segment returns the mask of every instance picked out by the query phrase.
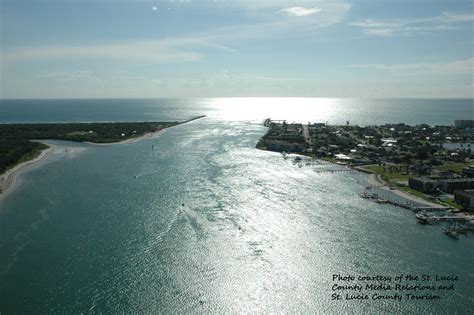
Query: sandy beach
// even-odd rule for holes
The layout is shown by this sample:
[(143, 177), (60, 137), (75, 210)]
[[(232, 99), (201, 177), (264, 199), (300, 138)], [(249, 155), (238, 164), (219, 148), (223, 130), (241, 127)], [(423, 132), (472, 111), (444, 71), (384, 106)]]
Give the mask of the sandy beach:
[[(15, 186), (17, 176), (23, 172), (29, 170), (45, 161), (54, 153), (77, 153), (85, 148), (54, 145), (46, 140), (31, 140), (33, 141), (37, 141), (49, 146), (49, 148), (42, 150), (39, 156), (31, 160), (19, 164), (0, 175), (0, 198), (5, 196), (7, 193), (12, 191)], [(101, 143), (83, 142), (85, 143), (100, 146), (120, 145), (132, 143), (147, 139), (157, 138), (170, 127), (167, 127), (155, 132), (146, 133), (143, 135), (135, 138), (127, 139), (122, 141), (109, 143)], [(206, 116), (198, 116), (177, 124), (178, 125), (186, 123), (205, 117)]]
[(154, 132), (145, 133), (144, 135), (137, 137), (126, 139), (122, 141), (106, 143), (104, 143), (84, 142), (84, 143), (101, 146), (119, 145), (128, 144), (143, 140), (156, 138), (168, 129), (177, 126), (184, 124), (206, 117), (205, 115), (200, 115), (202, 116), (197, 116), (172, 126), (164, 127), (164, 128)]
[(48, 159), (52, 152), (55, 150), (56, 146), (49, 143), (41, 142), (48, 146), (48, 148), (41, 151), (40, 155), (35, 158), (31, 160), (26, 161), (17, 165), (11, 169), (8, 170), (0, 176), (0, 198), (8, 193), (11, 189), (11, 188), (15, 186), (17, 176), (22, 173), (34, 167), (40, 163)]
[(143, 140), (156, 138), (167, 130), (166, 129), (170, 128), (168, 127), (155, 132), (147, 133), (141, 136), (134, 138), (130, 138), (122, 141), (106, 143), (105, 143), (83, 142), (92, 145), (103, 146), (120, 145), (133, 143), (136, 142)]
[[(19, 164), (0, 175), (0, 199), (15, 189), (17, 176), (39, 165), (49, 159), (53, 154), (76, 154), (86, 149), (86, 148), (71, 146), (54, 144), (46, 140), (31, 140), (42, 143), (48, 146), (48, 148), (41, 151), (40, 155), (33, 159)], [(84, 142), (90, 144), (103, 146), (125, 144), (136, 142), (145, 139), (150, 139), (158, 137), (165, 129), (156, 132), (148, 133), (139, 137), (118, 142), (110, 143), (94, 143)]]

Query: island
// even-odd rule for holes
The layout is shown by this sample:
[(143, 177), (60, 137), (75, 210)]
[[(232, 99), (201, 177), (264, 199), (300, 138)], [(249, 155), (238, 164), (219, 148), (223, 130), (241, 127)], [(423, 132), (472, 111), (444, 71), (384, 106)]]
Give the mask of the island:
[[(289, 123), (285, 120), (272, 120), (268, 118), (263, 123), (269, 129), (256, 145), (258, 149), (280, 152), (286, 157), (292, 153), (343, 165), (351, 169), (371, 174), (369, 178), (369, 185), (361, 197), (384, 203), (390, 203), (417, 211), (417, 219), (422, 223), (435, 223), (441, 221), (465, 221), (474, 226), (474, 153), (471, 146), (474, 142), (474, 120), (456, 120), (454, 126), (432, 126), (425, 124), (410, 126), (402, 123), (366, 126), (351, 125), (348, 120), (345, 125), (330, 125), (326, 123)], [(465, 229), (449, 229), (445, 232), (450, 236), (454, 236)], [(378, 191), (371, 190), (372, 187), (382, 188), (392, 193), (384, 195)], [(435, 215), (430, 211), (446, 210), (445, 216)], [(297, 156), (294, 160), (301, 163), (301, 157)], [(397, 198), (388, 198), (395, 194)]]
[(0, 194), (7, 190), (10, 185), (17, 170), (36, 162), (45, 158), (48, 152), (49, 146), (40, 140), (62, 140), (78, 142), (85, 142), (99, 144), (107, 144), (131, 142), (150, 137), (167, 128), (192, 121), (206, 116), (197, 116), (185, 121), (163, 122), (102, 122), (80, 123), (32, 123), (0, 124)]

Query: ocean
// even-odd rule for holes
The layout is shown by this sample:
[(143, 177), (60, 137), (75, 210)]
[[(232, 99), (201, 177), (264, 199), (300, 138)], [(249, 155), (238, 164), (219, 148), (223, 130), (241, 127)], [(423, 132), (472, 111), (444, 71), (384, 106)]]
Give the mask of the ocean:
[[(104, 146), (57, 141), (50, 143), (71, 148), (56, 151), (46, 162), (20, 175), (16, 189), (0, 200), (0, 313), (23, 312), (90, 313), (230, 313), (244, 312), (279, 313), (349, 312), (362, 313), (397, 312), (402, 313), (471, 313), (474, 306), (473, 237), (462, 237), (458, 242), (442, 234), (440, 225), (424, 226), (417, 224), (412, 211), (391, 205), (374, 203), (359, 197), (367, 183), (367, 175), (359, 172), (319, 172), (328, 166), (323, 162), (301, 167), (277, 153), (257, 150), (254, 146), (267, 129), (262, 124), (264, 118), (345, 124), (369, 125), (391, 123), (453, 125), (455, 119), (474, 119), (473, 100), (431, 100), (405, 99), (371, 100), (292, 98), (228, 98), (220, 99), (52, 100), (1, 100), (0, 105), (0, 122), (181, 121), (200, 114), (207, 117), (168, 129), (158, 137), (133, 143)], [(440, 300), (373, 300), (333, 300), (334, 287), (336, 274), (357, 276), (440, 275), (457, 275), (454, 290), (440, 292)]]

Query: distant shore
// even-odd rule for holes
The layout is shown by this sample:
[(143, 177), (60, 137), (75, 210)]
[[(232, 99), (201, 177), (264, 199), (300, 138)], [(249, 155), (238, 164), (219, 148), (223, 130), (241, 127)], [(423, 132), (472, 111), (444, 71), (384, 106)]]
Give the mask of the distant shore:
[[(18, 164), (4, 173), (0, 175), (0, 199), (8, 194), (7, 193), (11, 192), (13, 187), (15, 187), (17, 176), (26, 171), (31, 169), (36, 166), (45, 161), (56, 151), (62, 148), (66, 150), (75, 150), (68, 147), (63, 147), (49, 143), (48, 140), (31, 140), (42, 143), (48, 146), (48, 148), (42, 150), (38, 156), (30, 160)], [(167, 129), (171, 127), (183, 124), (205, 117), (206, 116), (198, 116), (169, 127), (166, 127), (155, 132), (150, 132), (138, 137), (126, 139), (118, 142), (103, 143), (83, 142), (84, 143), (103, 146), (126, 144), (137, 142), (143, 140), (155, 138), (162, 134)]]
[(187, 120), (179, 123), (175, 125), (169, 127), (165, 127), (157, 131), (151, 132), (146, 133), (138, 137), (130, 138), (120, 141), (116, 142), (102, 143), (88, 142), (84, 142), (84, 143), (101, 146), (106, 146), (122, 144), (127, 144), (137, 142), (142, 140), (151, 139), (159, 136), (160, 135), (168, 129), (172, 127), (191, 122), (192, 121), (206, 117), (205, 115), (201, 115)]

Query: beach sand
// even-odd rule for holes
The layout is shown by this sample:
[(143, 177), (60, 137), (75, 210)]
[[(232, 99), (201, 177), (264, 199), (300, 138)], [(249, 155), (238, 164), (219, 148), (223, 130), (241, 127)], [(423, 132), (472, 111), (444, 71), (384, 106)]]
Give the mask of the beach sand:
[(17, 165), (13, 168), (0, 175), (0, 199), (4, 197), (9, 193), (12, 192), (17, 185), (17, 177), (21, 174), (34, 168), (42, 164), (49, 159), (52, 155), (59, 154), (67, 154), (71, 156), (74, 156), (81, 152), (85, 150), (85, 148), (63, 145), (54, 144), (48, 141), (44, 140), (33, 140), (33, 141), (42, 143), (48, 146), (48, 148), (41, 151), (40, 155), (35, 158), (31, 160), (26, 161)]
[[(49, 146), (49, 147), (41, 152), (39, 156), (34, 159), (19, 164), (0, 175), (0, 198), (4, 197), (9, 192), (11, 192), (16, 185), (16, 179), (18, 175), (39, 165), (50, 157), (53, 153), (78, 153), (86, 148), (59, 145), (48, 142), (48, 140), (31, 140), (33, 141), (37, 141)], [(147, 139), (153, 139), (159, 136), (169, 128), (174, 126), (170, 126), (155, 132), (147, 133), (141, 136), (117, 142), (107, 143), (101, 143), (83, 142), (89, 144), (101, 146), (119, 145), (128, 144)], [(193, 118), (175, 125), (175, 126), (187, 123), (204, 117), (206, 116), (198, 116)]]
[(56, 146), (49, 143), (41, 142), (48, 146), (48, 148), (41, 151), (40, 155), (35, 158), (31, 160), (26, 161), (17, 165), (11, 169), (8, 170), (0, 176), (0, 197), (5, 196), (11, 189), (11, 188), (15, 186), (17, 176), (21, 173), (33, 168), (38, 165), (42, 162), (48, 159), (48, 158), (55, 149)]
[(134, 138), (130, 138), (122, 141), (116, 142), (104, 143), (84, 142), (85, 143), (93, 145), (102, 146), (120, 145), (133, 143), (136, 142), (143, 140), (156, 138), (168, 129), (170, 127), (168, 127), (155, 132), (147, 133), (141, 136)]

